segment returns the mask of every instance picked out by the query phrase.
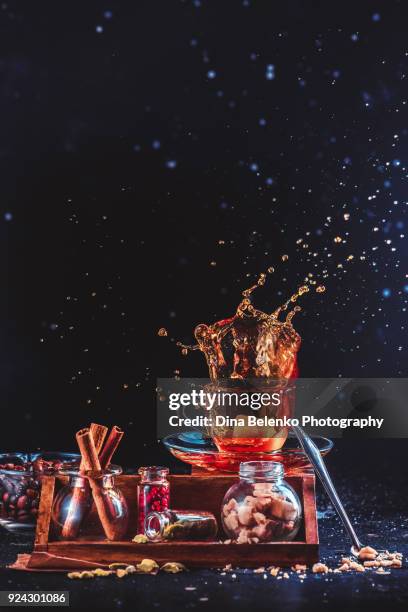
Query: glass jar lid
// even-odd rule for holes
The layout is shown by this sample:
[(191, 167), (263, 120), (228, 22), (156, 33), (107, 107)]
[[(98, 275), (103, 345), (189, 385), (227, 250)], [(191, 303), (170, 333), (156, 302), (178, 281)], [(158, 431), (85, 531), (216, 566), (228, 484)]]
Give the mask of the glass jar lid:
[(149, 466), (145, 467), (139, 467), (138, 472), (141, 476), (143, 481), (144, 480), (154, 481), (158, 480), (165, 479), (169, 473), (169, 468), (161, 466)]
[(278, 462), (268, 461), (249, 461), (240, 463), (239, 474), (240, 478), (253, 480), (254, 479), (258, 480), (265, 479), (277, 480), (283, 477), (284, 473), (284, 469), (282, 464)]
[(154, 512), (149, 513), (145, 519), (144, 526), (144, 533), (151, 541), (155, 541), (160, 540), (165, 528), (169, 525), (170, 519), (167, 513), (154, 511)]

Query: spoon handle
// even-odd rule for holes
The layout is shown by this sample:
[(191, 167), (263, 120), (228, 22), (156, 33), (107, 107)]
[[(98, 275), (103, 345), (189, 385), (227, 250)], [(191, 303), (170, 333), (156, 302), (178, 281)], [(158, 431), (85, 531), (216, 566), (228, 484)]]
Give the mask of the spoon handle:
[(356, 534), (348, 516), (340, 500), (331, 478), (328, 472), (320, 452), (308, 434), (299, 426), (292, 426), (294, 432), (302, 448), (320, 479), (333, 505), (352, 541), (354, 549), (360, 550), (363, 546)]

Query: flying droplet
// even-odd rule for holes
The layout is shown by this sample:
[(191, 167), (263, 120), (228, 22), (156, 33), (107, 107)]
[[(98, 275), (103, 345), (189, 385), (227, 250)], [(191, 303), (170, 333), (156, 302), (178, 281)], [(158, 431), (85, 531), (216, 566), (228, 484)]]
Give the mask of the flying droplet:
[(301, 286), (298, 290), (298, 295), (300, 296), (309, 291), (309, 287), (305, 285), (303, 286)]

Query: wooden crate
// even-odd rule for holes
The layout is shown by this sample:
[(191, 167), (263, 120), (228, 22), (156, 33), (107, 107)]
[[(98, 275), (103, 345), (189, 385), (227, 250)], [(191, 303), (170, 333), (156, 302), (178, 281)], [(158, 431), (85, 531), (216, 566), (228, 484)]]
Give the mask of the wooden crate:
[[(294, 476), (288, 476), (287, 480), (299, 495), (303, 508), (303, 522), (295, 541), (258, 544), (225, 544), (220, 541), (212, 542), (174, 542), (139, 544), (130, 541), (136, 532), (137, 506), (137, 486), (140, 476), (128, 475), (116, 477), (116, 483), (122, 490), (127, 500), (130, 513), (129, 529), (125, 541), (110, 542), (105, 539), (92, 510), (82, 529), (83, 534), (73, 541), (62, 541), (55, 538), (51, 517), (52, 503), (57, 491), (67, 482), (65, 477), (44, 477), (41, 495), (34, 550), (28, 564), (28, 569), (65, 570), (88, 567), (104, 567), (114, 562), (123, 562), (135, 564), (146, 558), (153, 558), (160, 564), (170, 561), (179, 561), (190, 567), (222, 567), (229, 563), (239, 567), (255, 567), (266, 565), (290, 566), (296, 563), (312, 564), (318, 560), (318, 534), (316, 514), (314, 478), (313, 474), (301, 474)], [(233, 475), (215, 475), (206, 473), (197, 475), (174, 475), (169, 477), (171, 489), (171, 507), (182, 509), (199, 509), (213, 512), (219, 522), (219, 540), (226, 538), (220, 523), (221, 502), (226, 491), (238, 478)]]

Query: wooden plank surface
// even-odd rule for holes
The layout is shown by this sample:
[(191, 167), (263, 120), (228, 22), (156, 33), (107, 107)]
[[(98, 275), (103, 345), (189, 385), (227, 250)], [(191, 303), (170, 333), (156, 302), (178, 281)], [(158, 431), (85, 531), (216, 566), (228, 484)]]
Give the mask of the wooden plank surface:
[(35, 543), (35, 550), (45, 550), (47, 547), (51, 518), (52, 503), (54, 496), (55, 478), (52, 476), (43, 476), (41, 480), (42, 485), (41, 488), (41, 494), (36, 528)]
[(302, 481), (303, 491), (303, 507), (304, 519), (305, 539), (308, 544), (319, 544), (318, 532), (317, 515), (315, 492), (315, 478), (313, 474), (305, 474)]
[[(231, 544), (194, 542), (160, 543), (155, 543), (143, 545), (126, 542), (55, 542), (49, 545), (47, 553), (55, 556), (55, 568), (76, 567), (75, 560), (81, 560), (98, 567), (115, 562), (122, 562), (130, 564), (136, 564), (147, 558), (151, 558), (162, 564), (171, 561), (177, 561), (183, 563), (188, 567), (222, 567), (230, 563), (236, 567), (255, 567), (271, 565), (290, 566), (296, 563), (313, 564), (318, 560), (318, 545), (298, 542), (277, 542), (269, 544)], [(36, 567), (34, 554), (29, 567)], [(38, 567), (42, 567), (42, 559), (38, 559)], [(50, 566), (49, 557), (46, 564)]]

